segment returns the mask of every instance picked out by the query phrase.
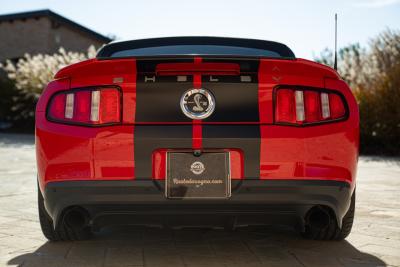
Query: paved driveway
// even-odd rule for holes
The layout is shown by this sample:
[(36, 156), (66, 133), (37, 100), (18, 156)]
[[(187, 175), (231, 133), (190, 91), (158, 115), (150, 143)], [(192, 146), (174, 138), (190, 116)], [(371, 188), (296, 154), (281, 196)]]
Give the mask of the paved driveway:
[(260, 228), (244, 228), (230, 234), (221, 230), (190, 229), (182, 230), (169, 230), (153, 228), (115, 228), (105, 229), (91, 241), (77, 242), (48, 243), (41, 233), (37, 215), (34, 146), (32, 136), (16, 135), (0, 135), (0, 266), (7, 266), (137, 266), (158, 266), (162, 267), (199, 266), (211, 267), (216, 266), (294, 266), (400, 266), (400, 161), (378, 158), (361, 158), (359, 165), (356, 219), (352, 234), (345, 242), (322, 242), (302, 240), (297, 233), (288, 228), (276, 226)]

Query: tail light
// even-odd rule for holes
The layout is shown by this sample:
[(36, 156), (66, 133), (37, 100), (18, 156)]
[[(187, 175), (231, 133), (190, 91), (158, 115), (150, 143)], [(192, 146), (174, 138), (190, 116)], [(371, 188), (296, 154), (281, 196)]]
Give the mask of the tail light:
[(49, 106), (47, 116), (50, 120), (63, 123), (87, 125), (96, 125), (111, 124), (120, 122), (121, 114), (120, 91), (116, 88), (104, 87), (106, 88), (98, 88), (82, 89), (59, 93), (53, 96)]
[(321, 91), (303, 89), (279, 88), (276, 90), (275, 101), (275, 122), (299, 125), (326, 122), (343, 119), (346, 115), (346, 107), (342, 97), (337, 92)]

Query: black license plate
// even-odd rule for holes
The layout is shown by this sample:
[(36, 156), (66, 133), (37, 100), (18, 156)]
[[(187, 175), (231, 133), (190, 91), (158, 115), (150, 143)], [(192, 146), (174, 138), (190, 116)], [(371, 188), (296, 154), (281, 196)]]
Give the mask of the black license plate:
[(225, 152), (215, 152), (203, 153), (199, 156), (195, 156), (191, 153), (179, 152), (167, 152), (166, 185), (166, 198), (177, 198), (181, 199), (186, 198), (229, 198), (231, 194), (230, 167), (230, 162), (229, 153)]

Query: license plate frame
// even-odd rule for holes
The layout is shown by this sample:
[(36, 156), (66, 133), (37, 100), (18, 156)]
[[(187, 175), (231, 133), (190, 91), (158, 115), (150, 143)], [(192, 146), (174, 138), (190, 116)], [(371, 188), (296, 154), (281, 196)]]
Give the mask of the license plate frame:
[[(219, 152), (203, 152), (200, 156), (196, 156), (189, 152), (167, 151), (166, 156), (165, 169), (166, 173), (165, 184), (165, 197), (169, 199), (227, 199), (231, 197), (231, 170), (230, 153), (225, 151)], [(219, 165), (223, 167), (215, 167)], [(201, 168), (201, 163), (204, 168)]]

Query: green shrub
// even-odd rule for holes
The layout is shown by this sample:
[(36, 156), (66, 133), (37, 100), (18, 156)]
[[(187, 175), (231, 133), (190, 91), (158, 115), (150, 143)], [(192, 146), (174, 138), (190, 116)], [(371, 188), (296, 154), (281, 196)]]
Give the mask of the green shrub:
[[(362, 153), (400, 155), (400, 42), (400, 33), (397, 31), (386, 30), (375, 38), (371, 40), (367, 48), (363, 48), (357, 44), (346, 47), (340, 50), (339, 57), (338, 71), (344, 80), (348, 82), (354, 93), (359, 104), (360, 114), (360, 138), (361, 144), (360, 148)], [(326, 49), (316, 61), (329, 65), (333, 64), (331, 58), (332, 52)]]

